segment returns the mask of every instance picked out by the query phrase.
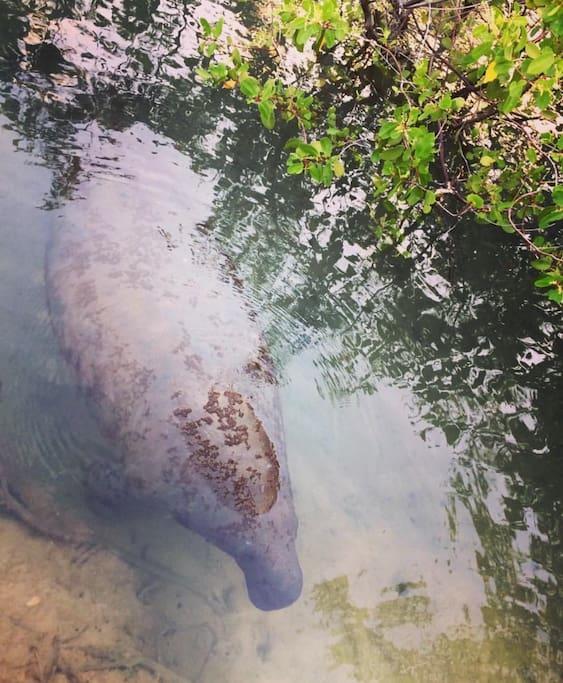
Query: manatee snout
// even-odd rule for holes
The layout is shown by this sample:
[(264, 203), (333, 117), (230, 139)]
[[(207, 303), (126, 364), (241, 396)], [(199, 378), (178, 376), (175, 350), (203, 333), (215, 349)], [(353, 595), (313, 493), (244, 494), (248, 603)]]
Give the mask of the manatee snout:
[(271, 552), (264, 554), (253, 552), (244, 553), (241, 557), (236, 558), (237, 563), (244, 573), (249, 598), (256, 607), (265, 611), (278, 610), (289, 606), (299, 598), (302, 590), (303, 577), (295, 547), (283, 548), (283, 552), (278, 548), (276, 553)]

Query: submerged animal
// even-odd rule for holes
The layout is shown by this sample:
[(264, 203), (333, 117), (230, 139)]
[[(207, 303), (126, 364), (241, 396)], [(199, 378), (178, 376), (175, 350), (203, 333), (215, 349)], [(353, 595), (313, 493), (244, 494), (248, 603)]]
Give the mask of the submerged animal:
[(194, 229), (179, 225), (179, 215), (156, 194), (151, 195), (151, 179), (139, 169), (137, 181), (99, 178), (89, 181), (85, 197), (68, 203), (57, 215), (47, 258), (47, 287), (53, 325), (65, 355), (90, 399), (103, 432), (117, 444), (115, 459), (91, 463), (87, 482), (104, 496), (164, 505), (179, 521), (233, 557), (244, 573), (250, 600), (259, 608), (267, 610), (285, 607), (297, 599), (302, 589), (302, 575), (295, 547), (297, 526), (289, 480), (278, 391), (270, 360), (251, 309), (213, 251), (205, 255), (193, 244)]

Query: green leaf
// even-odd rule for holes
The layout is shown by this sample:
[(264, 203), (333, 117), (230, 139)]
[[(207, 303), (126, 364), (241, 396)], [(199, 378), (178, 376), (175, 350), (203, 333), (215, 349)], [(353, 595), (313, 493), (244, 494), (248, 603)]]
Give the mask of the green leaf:
[(222, 63), (211, 64), (209, 68), (209, 72), (215, 81), (218, 82), (224, 81), (228, 75), (228, 69), (226, 65)]
[(401, 145), (399, 145), (382, 151), (379, 155), (382, 160), (395, 160), (399, 158), (403, 153), (406, 149)]
[(556, 280), (553, 275), (549, 274), (550, 275), (545, 276), (534, 281), (534, 285), (537, 287), (543, 288), (544, 287), (548, 287), (552, 285), (556, 282)]
[(302, 173), (304, 169), (304, 165), (302, 161), (298, 159), (294, 159), (290, 157), (287, 163), (287, 173), (291, 175), (296, 175)]
[(222, 32), (223, 27), (224, 23), (224, 18), (220, 18), (211, 28), (211, 32), (214, 38), (217, 39), (219, 38)]
[(320, 32), (320, 26), (317, 24), (311, 24), (313, 25), (308, 25), (296, 31), (294, 35), (293, 41), (296, 48), (301, 51), (303, 50), (306, 43), (312, 37), (317, 37)]
[(476, 63), (483, 56), (490, 54), (493, 42), (489, 34), (487, 34), (484, 41), (471, 50), (471, 51), (463, 60), (464, 64), (469, 65)]
[(212, 31), (211, 26), (208, 20), (203, 17), (199, 19), (200, 24), (203, 30), (205, 36), (210, 36)]
[(453, 104), (452, 98), (450, 93), (448, 91), (446, 94), (441, 97), (439, 104), (439, 108), (445, 111), (447, 111), (451, 109)]
[(555, 54), (550, 47), (547, 46), (542, 48), (540, 55), (532, 60), (528, 65), (527, 70), (527, 75), (532, 76), (536, 76), (543, 73), (546, 73), (555, 62)]
[(549, 210), (542, 212), (541, 217), (539, 221), (539, 228), (543, 230), (552, 224), (558, 221), (563, 219), (563, 209), (559, 210), (554, 207), (549, 207)]
[(260, 94), (261, 88), (259, 81), (253, 77), (249, 76), (240, 80), (240, 89), (243, 94), (249, 99), (254, 99)]
[(323, 181), (323, 166), (320, 164), (311, 164), (308, 168), (309, 175), (315, 182), (320, 183)]
[(270, 130), (274, 128), (275, 124), (275, 115), (274, 106), (271, 100), (266, 99), (261, 101), (258, 105), (259, 112), (262, 123), (266, 128)]
[(211, 75), (208, 70), (205, 69), (200, 67), (196, 67), (196, 73), (202, 81), (206, 82), (210, 80), (211, 79)]
[(485, 167), (489, 167), (493, 165), (495, 162), (495, 158), (489, 155), (485, 154), (481, 157), (480, 162), (480, 164)]
[(563, 185), (559, 185), (555, 186), (552, 191), (552, 196), (554, 203), (558, 205), (559, 206), (563, 206)]
[(413, 206), (419, 202), (423, 198), (425, 193), (423, 189), (418, 187), (415, 187), (411, 189), (406, 198), (407, 203), (411, 206)]
[(509, 113), (515, 109), (521, 104), (521, 100), (520, 96), (516, 97), (510, 95), (505, 98), (500, 107), (500, 110), (504, 113)]
[(479, 209), (483, 208), (485, 203), (482, 197), (476, 194), (471, 193), (467, 196), (467, 200), (474, 208)]
[(540, 259), (536, 260), (531, 263), (532, 267), (540, 271), (545, 271), (550, 268), (552, 263), (552, 258), (545, 257)]
[(323, 137), (319, 142), (322, 153), (327, 157), (331, 155), (332, 153), (333, 146), (331, 140), (327, 137)]
[(327, 163), (322, 166), (322, 181), (326, 188), (332, 183), (333, 177), (333, 173), (331, 164)]
[(378, 137), (381, 139), (386, 139), (390, 138), (393, 134), (397, 132), (398, 124), (394, 121), (384, 121), (380, 127), (378, 133)]
[(289, 150), (294, 150), (298, 148), (301, 143), (301, 139), (295, 137), (288, 139), (284, 146), (284, 149)]
[(337, 5), (336, 0), (325, 0), (321, 6), (321, 14), (323, 21), (327, 21), (333, 19), (338, 19)]
[(414, 149), (416, 158), (425, 161), (430, 159), (434, 150), (435, 134), (430, 132), (425, 129), (419, 129), (413, 129), (412, 133), (416, 130), (420, 132), (415, 139)]
[(563, 290), (553, 289), (547, 293), (547, 298), (559, 304), (563, 303)]
[(531, 58), (533, 59), (538, 57), (542, 54), (538, 46), (533, 43), (527, 43), (525, 46), (525, 50), (527, 55)]
[(274, 93), (276, 85), (276, 81), (273, 79), (268, 79), (264, 85), (262, 89), (261, 97), (264, 99), (266, 98), (270, 98)]
[(210, 58), (214, 55), (217, 48), (217, 44), (214, 42), (207, 42), (209, 43), (204, 43), (202, 47), (202, 51), (205, 57)]
[(537, 92), (534, 94), (534, 98), (537, 105), (542, 111), (546, 109), (550, 105), (551, 101), (551, 94), (548, 90), (544, 92)]
[(522, 94), (526, 85), (525, 80), (521, 79), (516, 79), (511, 81), (509, 85), (509, 93), (511, 97), (519, 98)]
[(299, 141), (297, 148), (297, 153), (301, 158), (310, 157), (317, 158), (320, 154), (320, 150), (312, 144), (309, 144), (302, 141)]
[(239, 67), (242, 63), (242, 57), (238, 48), (234, 47), (236, 48), (233, 48), (230, 55), (233, 62), (235, 66)]

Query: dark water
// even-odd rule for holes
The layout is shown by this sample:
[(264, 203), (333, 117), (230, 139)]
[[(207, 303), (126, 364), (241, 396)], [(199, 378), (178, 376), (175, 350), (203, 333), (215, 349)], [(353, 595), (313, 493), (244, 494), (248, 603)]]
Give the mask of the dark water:
[[(562, 530), (563, 468), (561, 315), (533, 291), (527, 258), (504, 235), (483, 226), (458, 225), (444, 238), (430, 225), (414, 234), (415, 259), (374, 256), (368, 221), (362, 210), (362, 185), (317, 193), (284, 174), (283, 140), (264, 132), (252, 113), (230, 93), (201, 87), (194, 80), (197, 17), (226, 15), (234, 33), (254, 18), (234, 4), (157, 2), (0, 2), (0, 316), (0, 359), (2, 448), (31, 470), (54, 479), (77, 476), (77, 455), (105, 447), (57, 349), (44, 299), (44, 250), (60, 210), (78, 198), (88, 199), (88, 185), (94, 177), (134, 185), (140, 167), (153, 179), (153, 190), (167, 207), (161, 222), (174, 221), (201, 225), (192, 249), (221, 249), (229, 258), (256, 308), (281, 374), (289, 463), (300, 526), (299, 547), (305, 578), (303, 597), (291, 609), (266, 615), (249, 605), (242, 578), (230, 560), (194, 537), (142, 520), (151, 558), (191, 583), (206, 599), (191, 606), (193, 623), (212, 623), (214, 639), (197, 641), (209, 653), (196, 664), (165, 662), (188, 680), (218, 681), (558, 680), (563, 670)], [(103, 210), (120, 222), (120, 208), (108, 199)], [(222, 597), (209, 617), (209, 595)], [(139, 190), (139, 211), (151, 200)], [(174, 548), (190, 543), (186, 556)]]

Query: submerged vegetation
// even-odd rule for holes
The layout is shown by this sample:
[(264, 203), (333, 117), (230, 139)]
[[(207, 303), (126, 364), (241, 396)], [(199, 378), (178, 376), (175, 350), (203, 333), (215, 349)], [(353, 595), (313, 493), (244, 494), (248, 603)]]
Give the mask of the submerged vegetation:
[(476, 639), (469, 623), (460, 625), (451, 633), (442, 635), (420, 647), (405, 646), (409, 641), (408, 636), (401, 639), (399, 631), (431, 621), (431, 602), (424, 593), (426, 587), (424, 582), (397, 585), (386, 589), (387, 596), (374, 608), (356, 606), (350, 595), (350, 583), (345, 575), (315, 585), (312, 593), (315, 612), (320, 616), (320, 624), (336, 638), (330, 649), (331, 658), (335, 666), (347, 665), (352, 668), (354, 680), (363, 683), (374, 681), (467, 681), (494, 680), (502, 682), (541, 680), (546, 682), (557, 680), (558, 654), (546, 641), (532, 650), (529, 645), (533, 638), (533, 627), (517, 633), (518, 647), (514, 647), (515, 632), (506, 630), (494, 623), (499, 615), (489, 614), (487, 634), (483, 642)]
[(496, 226), (513, 236), (515, 246), (528, 250), (537, 276), (534, 283), (554, 302), (563, 303), (563, 248), (560, 242), (563, 213), (561, 106), (563, 7), (558, 0), (543, 0), (478, 2), (470, 0), (275, 0), (262, 10), (266, 26), (256, 31), (247, 45), (236, 44), (229, 38), (222, 39), (223, 23), (201, 19), (202, 38), (200, 44), (203, 62), (197, 72), (203, 81), (237, 92), (256, 108), (266, 129), (279, 128), (286, 141), (288, 174), (303, 175), (320, 185), (360, 188), (371, 213), (379, 246), (391, 245), (407, 256), (415, 246), (417, 229), (431, 221), (446, 233), (465, 215), (474, 215), (479, 222)]

